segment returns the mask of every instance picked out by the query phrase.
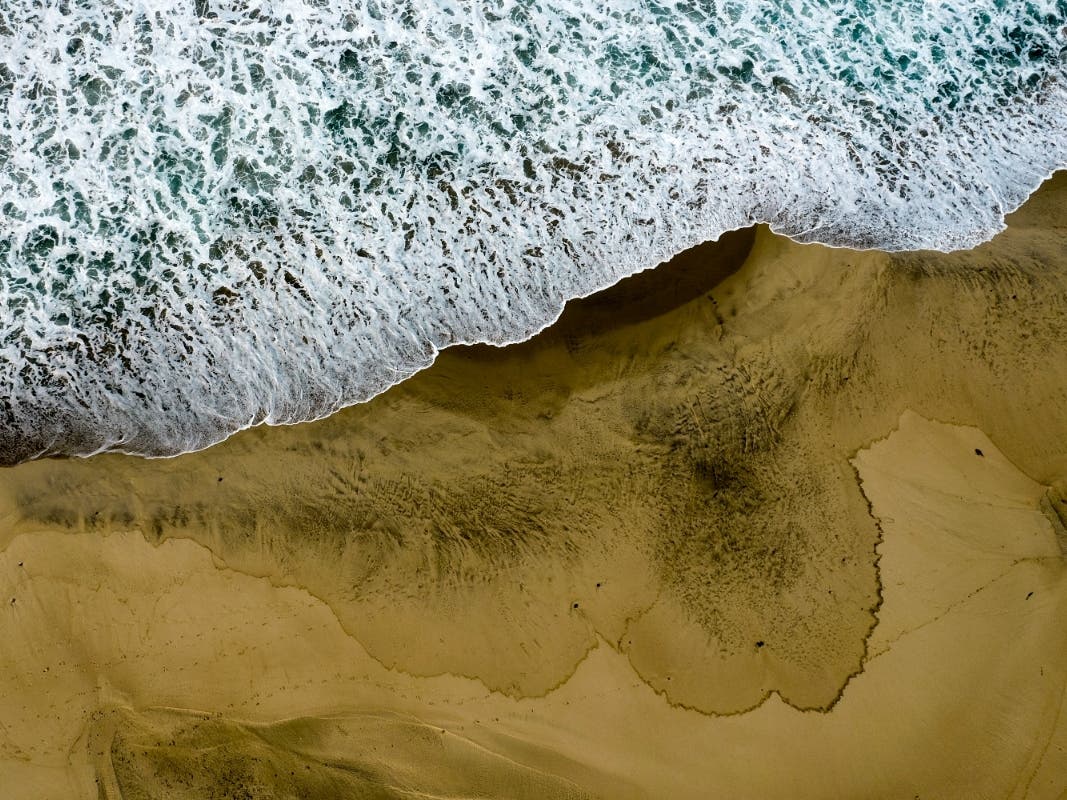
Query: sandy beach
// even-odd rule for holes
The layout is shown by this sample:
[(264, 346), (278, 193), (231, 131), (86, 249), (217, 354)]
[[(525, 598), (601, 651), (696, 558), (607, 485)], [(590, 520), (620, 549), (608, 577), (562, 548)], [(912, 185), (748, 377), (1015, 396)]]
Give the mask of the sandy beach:
[(519, 346), (450, 348), (428, 369), (371, 401), (312, 424), (249, 429), (205, 451), (154, 461), (115, 454), (29, 462), (0, 472), (0, 769), (6, 798), (708, 798), (1059, 798), (1067, 796), (1067, 367), (1067, 173), (1059, 173), (1008, 219), (1008, 230), (973, 251), (892, 254), (797, 244), (763, 227), (737, 231), (568, 307), (557, 324)]

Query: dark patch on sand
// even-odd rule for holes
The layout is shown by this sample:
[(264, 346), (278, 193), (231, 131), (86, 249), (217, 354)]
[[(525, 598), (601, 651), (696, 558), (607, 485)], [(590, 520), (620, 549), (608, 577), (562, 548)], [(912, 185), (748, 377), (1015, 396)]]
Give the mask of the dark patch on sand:
[(117, 709), (95, 715), (90, 737), (101, 800), (268, 800), (285, 797), (319, 800), (350, 798), (398, 800), (414, 797), (514, 798), (518, 800), (579, 800), (589, 796), (574, 784), (489, 751), (443, 729), (393, 715), (361, 715), (301, 718), (265, 725), (182, 711)]

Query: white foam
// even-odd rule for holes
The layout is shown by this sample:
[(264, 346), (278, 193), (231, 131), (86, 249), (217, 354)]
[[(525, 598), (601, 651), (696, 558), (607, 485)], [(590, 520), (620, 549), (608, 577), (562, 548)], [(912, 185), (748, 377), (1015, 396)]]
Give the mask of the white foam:
[(89, 453), (106, 447), (159, 455), (203, 447), (249, 424), (299, 422), (368, 398), (431, 362), (439, 348), (460, 342), (521, 340), (554, 320), (563, 304), (728, 230), (762, 221), (799, 240), (888, 249), (969, 247), (995, 234), (1011, 211), (1064, 159), (1067, 130), (1064, 48), (1065, 3), (881, 1), (729, 2), (354, 0), (4, 0), (0, 14), (0, 448), (8, 460), (40, 452)]

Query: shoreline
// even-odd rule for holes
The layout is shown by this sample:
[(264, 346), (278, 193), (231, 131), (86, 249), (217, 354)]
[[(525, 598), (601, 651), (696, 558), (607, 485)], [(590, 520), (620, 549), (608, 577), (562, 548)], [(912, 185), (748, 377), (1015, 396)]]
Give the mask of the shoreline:
[(273, 421), (267, 418), (250, 422), (200, 447), (169, 453), (148, 453), (125, 449), (113, 443), (88, 452), (64, 452), (52, 451), (47, 447), (32, 455), (17, 459), (0, 461), (0, 469), (44, 458), (76, 458), (85, 459), (106, 453), (112, 453), (148, 459), (163, 459), (174, 458), (209, 449), (244, 431), (260, 427), (282, 427), (319, 422), (354, 406), (367, 404), (376, 398), (432, 367), (443, 352), (453, 348), (484, 346), (503, 349), (520, 345), (537, 337), (557, 324), (570, 305), (610, 291), (619, 284), (633, 278), (668, 266), (671, 262), (703, 247), (717, 243), (740, 232), (755, 231), (762, 227), (799, 246), (812, 246), (857, 253), (881, 253), (887, 255), (930, 252), (945, 255), (970, 251), (989, 243), (1006, 230), (1008, 217), (1015, 213), (1056, 177), (1067, 173), (1067, 167), (1061, 166), (1050, 171), (1018, 205), (1008, 211), (1000, 210), (1000, 227), (986, 238), (981, 238), (973, 246), (944, 250), (937, 249), (905, 250), (873, 248), (858, 248), (823, 242), (817, 239), (806, 241), (799, 237), (781, 233), (765, 220), (722, 231), (716, 239), (702, 241), (684, 248), (654, 265), (642, 268), (616, 279), (610, 283), (584, 294), (579, 294), (565, 300), (553, 317), (527, 335), (499, 341), (484, 339), (458, 340), (441, 345), (430, 342), (431, 354), (428, 363), (371, 394), (339, 404), (329, 410), (306, 419)]

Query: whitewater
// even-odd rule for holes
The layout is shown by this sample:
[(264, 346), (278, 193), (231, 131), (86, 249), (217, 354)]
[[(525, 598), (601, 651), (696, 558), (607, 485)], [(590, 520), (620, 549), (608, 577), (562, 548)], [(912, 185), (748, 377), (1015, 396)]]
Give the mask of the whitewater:
[(1067, 164), (1067, 2), (856, 0), (790, 2), (595, 0), (0, 0), (0, 462), (113, 449), (146, 455), (170, 455), (207, 446), (244, 427), (311, 420), (375, 395), (427, 365), (448, 344), (521, 341), (555, 319), (566, 300), (591, 293), (723, 232), (762, 221), (798, 241), (887, 250), (968, 248), (988, 239), (1049, 173)]

